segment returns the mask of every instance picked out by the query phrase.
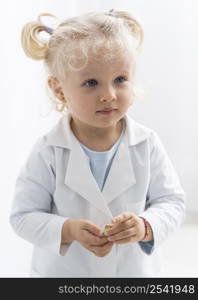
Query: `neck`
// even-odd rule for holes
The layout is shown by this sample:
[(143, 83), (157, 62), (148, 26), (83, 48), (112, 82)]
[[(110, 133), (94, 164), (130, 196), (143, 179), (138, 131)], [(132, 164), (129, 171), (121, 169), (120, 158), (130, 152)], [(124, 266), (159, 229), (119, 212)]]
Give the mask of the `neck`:
[(122, 131), (123, 125), (123, 119), (120, 120), (115, 126), (108, 128), (99, 128), (93, 127), (88, 129), (83, 126), (78, 127), (72, 117), (70, 125), (73, 132), (79, 141), (87, 147), (94, 151), (106, 151), (110, 149), (115, 143), (120, 136)]

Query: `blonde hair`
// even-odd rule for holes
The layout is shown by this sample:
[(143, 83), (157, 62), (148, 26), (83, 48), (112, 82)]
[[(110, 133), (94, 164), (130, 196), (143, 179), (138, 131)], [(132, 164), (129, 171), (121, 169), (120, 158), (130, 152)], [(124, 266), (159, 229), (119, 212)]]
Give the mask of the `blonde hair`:
[[(109, 59), (116, 58), (116, 52), (111, 50), (113, 46), (117, 46), (124, 52), (132, 48), (134, 55), (138, 53), (143, 41), (143, 30), (140, 24), (129, 12), (111, 10), (107, 13), (99, 12), (92, 12), (75, 17), (67, 19), (63, 22), (59, 22), (57, 27), (54, 29), (50, 28), (42, 23), (41, 18), (43, 16), (49, 16), (57, 18), (53, 15), (45, 13), (38, 16), (38, 20), (25, 24), (22, 30), (21, 37), (22, 46), (24, 51), (27, 56), (37, 60), (43, 60), (49, 74), (60, 79), (66, 79), (67, 71), (70, 69), (78, 71), (85, 67), (87, 63), (94, 54), (94, 59), (96, 59), (102, 55), (103, 59)], [(60, 112), (64, 112), (66, 108), (65, 103), (57, 99), (55, 109)], [(43, 39), (38, 35), (43, 31), (49, 33), (49, 39)], [(91, 50), (92, 56), (89, 55)]]

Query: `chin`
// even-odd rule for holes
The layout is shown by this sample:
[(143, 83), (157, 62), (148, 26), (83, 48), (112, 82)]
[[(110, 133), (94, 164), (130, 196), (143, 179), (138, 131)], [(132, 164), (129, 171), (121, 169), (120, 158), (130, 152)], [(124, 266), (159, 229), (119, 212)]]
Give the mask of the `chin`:
[(100, 128), (107, 128), (113, 126), (115, 126), (120, 120), (121, 119), (118, 119), (114, 120), (104, 120), (100, 122), (99, 123), (98, 121), (96, 126)]

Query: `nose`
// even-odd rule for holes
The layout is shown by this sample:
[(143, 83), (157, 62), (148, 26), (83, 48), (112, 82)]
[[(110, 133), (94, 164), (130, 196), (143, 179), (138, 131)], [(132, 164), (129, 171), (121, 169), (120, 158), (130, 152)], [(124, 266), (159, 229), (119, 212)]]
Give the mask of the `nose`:
[(116, 99), (115, 92), (111, 89), (107, 89), (107, 90), (102, 92), (102, 96), (100, 98), (100, 102), (110, 102), (115, 100)]

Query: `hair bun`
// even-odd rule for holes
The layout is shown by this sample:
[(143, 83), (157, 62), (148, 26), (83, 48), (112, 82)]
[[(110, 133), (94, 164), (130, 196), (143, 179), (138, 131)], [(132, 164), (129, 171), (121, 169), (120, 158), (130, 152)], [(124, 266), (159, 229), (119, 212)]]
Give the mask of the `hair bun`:
[(143, 29), (140, 23), (137, 19), (138, 18), (134, 18), (129, 12), (125, 11), (117, 11), (113, 13), (115, 13), (120, 17), (124, 19), (126, 24), (134, 37), (138, 42), (138, 44), (137, 48), (139, 48), (142, 44), (144, 38), (144, 34)]
[(50, 34), (50, 36), (53, 32), (53, 28), (51, 28), (45, 25), (42, 21), (42, 17), (46, 16), (51, 17), (58, 19), (57, 17), (51, 14), (47, 13), (43, 13), (38, 16), (38, 17), (37, 21), (30, 22), (26, 23), (22, 29), (21, 38), (22, 47), (24, 51), (27, 56), (37, 60), (44, 59), (46, 56), (48, 49), (48, 41), (40, 38), (39, 35), (40, 32), (44, 31)]

